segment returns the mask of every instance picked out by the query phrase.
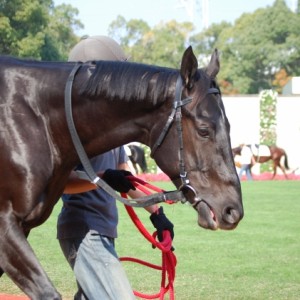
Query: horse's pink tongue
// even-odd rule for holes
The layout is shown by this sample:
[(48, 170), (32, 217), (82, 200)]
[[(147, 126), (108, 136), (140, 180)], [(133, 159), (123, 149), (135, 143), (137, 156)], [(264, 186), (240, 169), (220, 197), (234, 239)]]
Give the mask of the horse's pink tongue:
[(215, 219), (215, 215), (208, 205), (204, 202), (200, 202), (197, 208), (198, 212), (198, 221), (199, 225), (205, 228), (209, 228), (213, 230), (217, 229), (217, 224)]
[(210, 209), (210, 213), (213, 220), (215, 220), (215, 215), (213, 211), (211, 210)]

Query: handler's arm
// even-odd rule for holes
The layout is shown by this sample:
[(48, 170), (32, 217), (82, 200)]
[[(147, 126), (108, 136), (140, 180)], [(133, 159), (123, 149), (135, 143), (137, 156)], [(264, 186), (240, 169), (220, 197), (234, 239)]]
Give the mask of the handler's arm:
[[(67, 194), (74, 194), (86, 192), (93, 190), (97, 188), (97, 185), (94, 184), (89, 181), (85, 180), (79, 178), (76, 172), (77, 171), (71, 171), (66, 185), (64, 189), (64, 193)], [(102, 172), (101, 174), (97, 174), (98, 176), (102, 176), (103, 174)]]
[[(138, 189), (134, 190), (130, 189), (132, 190), (129, 190), (128, 194), (132, 199), (141, 198), (147, 196), (147, 195), (139, 190)], [(144, 208), (151, 214), (158, 211), (159, 207), (157, 204), (152, 205)], [(126, 163), (121, 163), (123, 164), (119, 164), (118, 169), (123, 170), (131, 171), (129, 165)]]
[[(150, 219), (153, 225), (157, 230), (157, 236), (159, 241), (163, 241), (164, 237), (163, 232), (164, 230), (168, 230), (170, 232), (170, 236), (173, 241), (174, 235), (174, 225), (169, 220), (164, 213), (163, 208), (164, 207), (160, 207), (156, 204), (144, 208), (150, 213)], [(133, 199), (142, 197), (147, 195), (137, 189), (135, 190), (130, 189), (127, 194)], [(125, 163), (119, 165), (119, 168), (129, 170), (129, 166)], [(173, 246), (172, 248), (172, 252), (174, 250)]]

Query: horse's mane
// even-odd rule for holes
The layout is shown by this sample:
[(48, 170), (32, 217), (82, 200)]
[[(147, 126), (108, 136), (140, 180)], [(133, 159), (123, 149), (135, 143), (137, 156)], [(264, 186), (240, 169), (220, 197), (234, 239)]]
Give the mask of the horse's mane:
[(170, 83), (178, 74), (178, 70), (166, 68), (129, 62), (101, 61), (95, 61), (95, 68), (92, 74), (89, 78), (83, 85), (81, 89), (82, 94), (94, 97), (101, 95), (113, 100), (134, 101), (142, 101), (146, 99), (151, 99), (152, 103), (155, 104), (161, 99), (165, 99), (169, 90)]

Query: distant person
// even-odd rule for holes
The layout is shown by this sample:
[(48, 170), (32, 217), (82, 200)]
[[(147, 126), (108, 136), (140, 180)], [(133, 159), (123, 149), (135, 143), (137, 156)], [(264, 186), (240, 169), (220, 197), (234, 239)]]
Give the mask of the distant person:
[(252, 165), (253, 165), (256, 163), (252, 152), (250, 147), (244, 144), (242, 144), (241, 147), (241, 153), (240, 160), (241, 168), (239, 172), (239, 178), (241, 179), (244, 172), (246, 173), (247, 180), (253, 180), (251, 169)]

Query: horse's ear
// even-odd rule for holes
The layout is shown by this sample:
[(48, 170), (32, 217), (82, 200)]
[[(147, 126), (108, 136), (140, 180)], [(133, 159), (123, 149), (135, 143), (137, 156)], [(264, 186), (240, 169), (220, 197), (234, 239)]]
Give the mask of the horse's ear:
[(198, 65), (198, 63), (191, 46), (189, 46), (185, 51), (183, 55), (181, 65), (180, 72), (184, 85), (190, 88), (192, 88), (194, 81), (194, 76), (197, 71)]
[(215, 78), (218, 73), (220, 68), (219, 55), (218, 51), (216, 48), (212, 54), (210, 61), (206, 69), (206, 72), (209, 77), (214, 78)]

